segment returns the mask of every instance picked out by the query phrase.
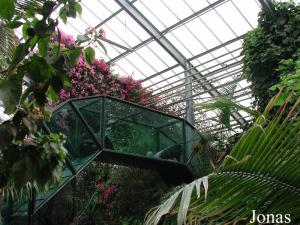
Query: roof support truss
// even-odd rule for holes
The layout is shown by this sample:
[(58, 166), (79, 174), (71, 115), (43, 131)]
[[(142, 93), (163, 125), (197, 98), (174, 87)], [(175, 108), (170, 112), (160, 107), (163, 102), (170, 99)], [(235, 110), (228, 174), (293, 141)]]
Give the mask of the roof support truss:
[[(148, 20), (145, 17), (136, 7), (127, 0), (114, 0), (142, 27), (154, 40), (156, 40), (158, 44), (162, 46), (170, 56), (174, 58), (179, 65), (180, 65), (192, 75), (193, 79), (200, 83), (203, 83), (202, 87), (212, 96), (215, 97), (219, 96), (221, 94), (214, 87), (214, 86), (206, 81), (206, 80), (197, 69), (193, 67), (193, 66), (185, 57), (166, 37)], [(233, 112), (231, 116), (242, 126), (248, 123), (238, 112)], [(187, 101), (187, 109), (192, 106), (189, 106), (190, 102)], [(188, 115), (189, 110), (185, 111)], [(186, 86), (186, 88), (192, 88), (187, 86)], [(193, 122), (192, 120), (188, 122)]]

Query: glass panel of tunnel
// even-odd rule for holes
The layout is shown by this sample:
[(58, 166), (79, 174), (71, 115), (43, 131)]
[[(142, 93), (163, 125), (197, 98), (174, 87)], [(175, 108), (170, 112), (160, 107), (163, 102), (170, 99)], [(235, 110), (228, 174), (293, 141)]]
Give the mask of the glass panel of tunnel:
[[(68, 151), (68, 157), (73, 167), (73, 169), (78, 170), (87, 162), (92, 159), (95, 153), (99, 150), (101, 150), (97, 145), (97, 137), (102, 135), (97, 133), (92, 131), (98, 127), (94, 126), (90, 126), (93, 124), (91, 119), (95, 119), (96, 117), (93, 112), (88, 111), (98, 106), (99, 98), (95, 101), (92, 99), (88, 99), (80, 101), (69, 102), (60, 107), (55, 111), (53, 113), (51, 120), (48, 124), (49, 129), (55, 132), (59, 132), (65, 135), (66, 139), (65, 147)], [(97, 122), (101, 119), (96, 119)], [(91, 137), (95, 135), (96, 138)], [(96, 125), (97, 123), (93, 123)]]
[(164, 160), (171, 160), (183, 163), (185, 158), (184, 153), (184, 144), (182, 123), (181, 119), (164, 114), (160, 112), (142, 107), (112, 98), (107, 98), (106, 103), (106, 127), (105, 134), (106, 142), (110, 143), (113, 150), (123, 153)]
[(209, 145), (208, 147), (206, 138), (193, 127), (189, 124), (185, 123), (184, 130), (185, 128), (186, 142), (186, 154), (188, 157), (186, 163), (189, 169), (193, 174), (194, 177), (200, 177), (209, 174), (212, 170), (211, 165), (209, 161), (211, 160), (211, 156), (209, 153)]

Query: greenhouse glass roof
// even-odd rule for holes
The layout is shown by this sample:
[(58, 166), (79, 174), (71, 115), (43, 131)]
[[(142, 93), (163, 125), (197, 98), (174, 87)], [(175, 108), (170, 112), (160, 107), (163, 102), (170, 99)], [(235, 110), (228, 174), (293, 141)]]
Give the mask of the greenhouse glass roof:
[[(177, 116), (185, 117), (203, 131), (209, 131), (214, 134), (226, 130), (217, 119), (217, 112), (212, 110), (208, 111), (199, 111), (192, 113), (193, 104), (209, 101), (221, 93), (222, 88), (230, 87), (238, 80), (234, 95), (235, 100), (246, 106), (251, 106), (251, 97), (250, 84), (242, 76), (242, 43), (246, 33), (257, 25), (257, 16), (265, 0), (246, 0), (242, 1), (236, 0), (145, 0), (87, 0), (81, 2), (83, 8), (82, 17), (74, 19), (69, 19), (67, 23), (60, 22), (59, 28), (66, 33), (74, 35), (85, 34), (87, 28), (92, 27), (98, 29), (103, 28), (106, 34), (102, 40), (108, 54), (98, 44), (94, 45), (97, 56), (105, 59), (109, 64), (114, 65), (114, 71), (122, 75), (131, 75), (136, 79), (142, 80), (143, 86), (152, 89), (160, 98), (150, 99), (149, 104), (165, 102), (163, 103), (169, 105)], [(248, 122), (252, 120), (251, 116), (243, 112), (233, 112), (231, 115), (232, 127), (237, 130)]]
[[(240, 79), (242, 67), (241, 58), (242, 39), (248, 31), (254, 28), (257, 23), (257, 16), (261, 6), (259, 1), (253, 0), (240, 1), (236, 0), (204, 0), (200, 1), (188, 0), (139, 0), (135, 1), (119, 0), (115, 1), (107, 0), (82, 1), (83, 13), (81, 18), (71, 20), (66, 24), (61, 26), (62, 30), (75, 36), (79, 34), (85, 34), (85, 29), (89, 27), (102, 28), (106, 31), (106, 37), (103, 42), (107, 51), (107, 56), (100, 46), (96, 46), (98, 57), (102, 57), (111, 64), (115, 64), (114, 69), (118, 74), (131, 74), (134, 78), (142, 80), (144, 86), (152, 89), (156, 95), (161, 96), (160, 100), (150, 100), (149, 104), (155, 101), (162, 101), (171, 106), (178, 116), (186, 117), (187, 100), (192, 99), (193, 103), (205, 102), (218, 95), (218, 89), (233, 83), (233, 80)], [(216, 119), (217, 114), (213, 111), (201, 112), (195, 112), (195, 125), (205, 131), (218, 132), (222, 127)], [(241, 78), (237, 85), (235, 96), (238, 101), (247, 106), (251, 106), (251, 93), (249, 88), (250, 84)], [(252, 119), (249, 115), (239, 112), (232, 116), (232, 126), (237, 128)], [(192, 83), (192, 93), (186, 89), (186, 83)]]

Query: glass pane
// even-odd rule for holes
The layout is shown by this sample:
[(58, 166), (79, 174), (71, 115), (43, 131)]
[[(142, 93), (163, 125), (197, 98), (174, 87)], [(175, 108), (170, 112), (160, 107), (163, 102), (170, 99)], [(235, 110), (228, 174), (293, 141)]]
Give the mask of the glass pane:
[(65, 147), (66, 147), (69, 153), (69, 157), (70, 157), (72, 161), (80, 157), (90, 155), (96, 151), (97, 147), (88, 131), (86, 129), (82, 122), (77, 115), (73, 110), (70, 104), (68, 103), (54, 112), (51, 119), (49, 126), (50, 130), (57, 132), (63, 133), (66, 137), (66, 143)]
[[(107, 114), (106, 117), (107, 124), (106, 133), (106, 139), (113, 146), (113, 150), (120, 152), (160, 159), (165, 159), (181, 161), (181, 152), (182, 150), (181, 146), (183, 142), (182, 137), (182, 120), (154, 111), (131, 104), (108, 98), (106, 105)], [(174, 156), (174, 154), (169, 155), (165, 153), (172, 151), (179, 151), (179, 155)], [(173, 147), (174, 149), (169, 149)]]
[(34, 225), (45, 225), (52, 224), (67, 225), (72, 224), (76, 221), (76, 224), (82, 224), (80, 219), (84, 219), (87, 223), (86, 211), (89, 206), (88, 201), (92, 206), (93, 200), (91, 198), (93, 194), (97, 192), (96, 186), (97, 178), (93, 172), (91, 172), (94, 166), (90, 165), (77, 175), (75, 179), (70, 182), (62, 189), (52, 198), (43, 205), (36, 213), (34, 217)]
[(210, 160), (209, 149), (205, 144), (205, 140), (204, 139), (196, 129), (191, 126), (187, 124), (186, 124), (185, 128), (187, 144), (186, 145), (186, 153), (188, 157), (187, 161), (189, 169), (193, 173), (194, 177), (200, 177), (209, 174), (211, 171), (211, 166), (209, 160)]
[(163, 123), (159, 130), (160, 151), (159, 152), (155, 154), (155, 156), (162, 159), (166, 159), (175, 161), (183, 163), (184, 161), (184, 142), (183, 135), (182, 120), (175, 120), (174, 118), (174, 121)]

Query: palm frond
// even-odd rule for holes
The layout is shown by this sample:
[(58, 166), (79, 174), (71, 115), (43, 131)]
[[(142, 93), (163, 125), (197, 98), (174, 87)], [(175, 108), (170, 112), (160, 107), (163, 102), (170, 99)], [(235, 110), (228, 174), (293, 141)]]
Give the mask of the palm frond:
[[(203, 196), (198, 199), (197, 192), (192, 191), (189, 203), (185, 202), (185, 206), (189, 205), (188, 209), (186, 214), (186, 207), (181, 207), (180, 201), (187, 196), (183, 195), (185, 188), (191, 188), (191, 184), (179, 190), (177, 196), (173, 196), (172, 206), (168, 205), (168, 210), (163, 210), (163, 204), (157, 209), (152, 211), (145, 221), (145, 225), (162, 224), (171, 220), (173, 225), (177, 214), (177, 224), (199, 224), (203, 222), (205, 224), (235, 224), (239, 221), (243, 221), (243, 223), (249, 223), (253, 209), (262, 214), (290, 214), (291, 220), (291, 224), (297, 224), (300, 220), (300, 140), (299, 136), (300, 132), (300, 118), (295, 111), (299, 109), (300, 97), (285, 119), (284, 117), (287, 113), (284, 107), (280, 109), (277, 115), (270, 120), (268, 114), (274, 103), (279, 96), (277, 94), (270, 102), (266, 110), (262, 115), (258, 117), (253, 125), (240, 139), (231, 151), (230, 155), (226, 158), (217, 172), (208, 176), (209, 182), (209, 187), (207, 202)], [(166, 214), (157, 214), (158, 209)], [(152, 216), (152, 220), (148, 219)]]
[(43, 0), (19, 0), (17, 1), (16, 2), (16, 12), (18, 13), (22, 13), (26, 11), (28, 12), (29, 11), (35, 12), (42, 8), (43, 2), (46, 2)]
[(234, 94), (237, 87), (237, 83), (241, 80), (239, 78), (235, 78), (233, 83), (227, 85), (219, 90), (219, 91), (221, 95), (209, 102), (199, 103), (194, 105), (194, 110), (203, 110), (201, 109), (218, 110), (219, 112), (219, 122), (229, 129), (231, 128), (230, 119), (231, 113), (234, 111), (243, 111), (248, 113), (254, 117), (255, 118), (259, 117), (259, 113), (255, 110), (253, 110), (240, 104), (234, 100)]
[(232, 111), (244, 111), (256, 118), (261, 114), (257, 111), (244, 106), (234, 101), (231, 97), (221, 96), (215, 99), (215, 100), (211, 102), (195, 104), (194, 109), (197, 110), (207, 109), (214, 110), (220, 110), (219, 119), (219, 121), (227, 127), (230, 127), (230, 115)]
[(4, 24), (0, 22), (0, 44), (1, 42), (0, 49), (0, 68), (2, 71), (7, 63), (8, 65), (9, 60), (11, 60), (13, 56), (15, 48), (16, 45), (17, 47), (18, 39), (13, 30), (8, 28), (4, 26)]

